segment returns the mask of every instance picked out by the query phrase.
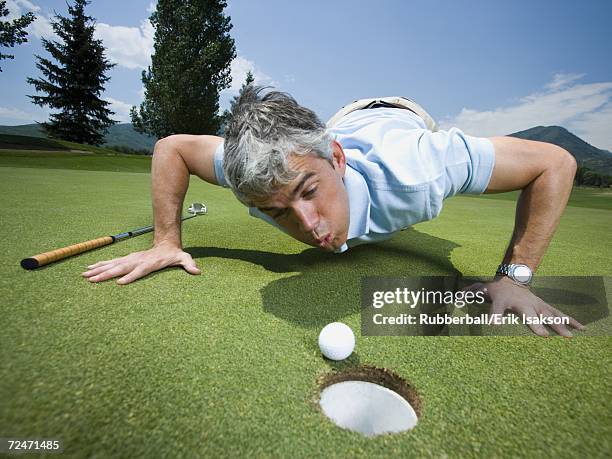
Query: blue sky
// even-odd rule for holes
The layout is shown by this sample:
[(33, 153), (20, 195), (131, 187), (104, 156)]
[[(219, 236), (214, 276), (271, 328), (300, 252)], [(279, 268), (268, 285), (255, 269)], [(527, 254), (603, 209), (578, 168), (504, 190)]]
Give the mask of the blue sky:
[[(345, 103), (359, 98), (401, 94), (417, 100), (445, 128), (456, 126), (475, 136), (503, 135), (537, 125), (561, 125), (598, 147), (612, 150), (612, 2), (608, 1), (397, 1), (266, 1), (230, 0), (226, 13), (231, 15), (238, 56), (232, 65), (233, 85), (222, 96), (224, 106), (241, 85), (248, 69), (253, 70), (259, 83), (272, 85), (293, 95), (300, 103), (315, 110), (324, 121)], [(119, 64), (112, 70), (104, 97), (111, 101), (118, 120), (125, 121), (130, 106), (140, 103), (142, 95), (140, 72), (151, 60), (153, 31), (147, 19), (154, 4), (149, 0), (94, 0), (87, 11), (97, 19), (97, 36), (104, 41), (109, 59)], [(48, 112), (32, 105), (26, 95), (34, 93), (24, 78), (38, 75), (33, 55), (43, 53), (39, 39), (51, 33), (48, 21), (54, 11), (66, 13), (65, 0), (7, 0), (12, 14), (34, 11), (38, 19), (30, 29), (30, 42), (12, 49), (15, 60), (2, 60), (0, 78), (0, 124), (22, 124), (46, 118)]]

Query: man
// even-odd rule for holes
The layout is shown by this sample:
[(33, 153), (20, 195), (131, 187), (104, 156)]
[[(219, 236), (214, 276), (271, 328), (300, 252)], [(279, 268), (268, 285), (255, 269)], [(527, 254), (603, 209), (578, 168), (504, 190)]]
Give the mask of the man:
[[(568, 200), (577, 164), (569, 153), (555, 145), (507, 137), (478, 138), (469, 136), (454, 128), (446, 132), (432, 132), (430, 119), (418, 111), (381, 104), (348, 113), (328, 129), (312, 111), (300, 106), (290, 95), (277, 92), (264, 93), (260, 87), (248, 86), (239, 96), (224, 138), (212, 136), (173, 135), (157, 142), (152, 163), (152, 191), (155, 231), (154, 248), (92, 265), (83, 275), (93, 283), (120, 276), (118, 284), (127, 284), (152, 272), (170, 266), (181, 266), (192, 275), (202, 273), (190, 255), (182, 250), (180, 226), (181, 209), (191, 173), (214, 185), (230, 186), (236, 197), (249, 208), (251, 215), (264, 219), (300, 241), (327, 251), (342, 252), (358, 244), (385, 240), (401, 229), (438, 216), (444, 199), (458, 193), (493, 193), (522, 189), (517, 208), (514, 232), (495, 279), (472, 287), (483, 291), (492, 302), (491, 313), (502, 315), (507, 309), (527, 316), (568, 317), (534, 295), (528, 287), (532, 272), (538, 267)], [(550, 325), (559, 335), (572, 336), (566, 325)], [(544, 325), (534, 324), (530, 328), (539, 335), (548, 336)], [(585, 328), (572, 318), (567, 318), (571, 327)]]

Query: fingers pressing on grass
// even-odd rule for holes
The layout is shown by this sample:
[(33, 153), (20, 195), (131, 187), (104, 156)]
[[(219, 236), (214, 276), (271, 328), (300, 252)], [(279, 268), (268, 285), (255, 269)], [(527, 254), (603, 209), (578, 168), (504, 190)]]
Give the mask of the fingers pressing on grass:
[(191, 255), (183, 251), (180, 247), (170, 246), (157, 246), (145, 251), (136, 252), (120, 258), (100, 262), (89, 266), (89, 270), (82, 273), (82, 276), (87, 278), (91, 282), (101, 282), (113, 278), (120, 277), (116, 282), (120, 285), (128, 284), (147, 275), (152, 272), (160, 270), (169, 266), (181, 266), (189, 273), (195, 275), (201, 274), (201, 270), (197, 266)]
[(185, 270), (191, 274), (197, 275), (201, 274), (201, 271), (197, 266), (191, 255), (183, 251), (183, 255), (181, 257), (180, 263), (179, 263)]
[(96, 263), (92, 265), (87, 266), (88, 269), (94, 269), (104, 265), (106, 265), (114, 261), (115, 260), (104, 260), (106, 261), (101, 261)]

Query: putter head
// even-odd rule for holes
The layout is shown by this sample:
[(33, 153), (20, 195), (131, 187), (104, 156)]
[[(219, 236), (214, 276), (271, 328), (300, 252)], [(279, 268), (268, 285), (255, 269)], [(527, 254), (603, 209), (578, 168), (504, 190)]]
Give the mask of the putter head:
[(191, 203), (188, 208), (188, 212), (193, 215), (203, 215), (207, 214), (207, 207), (205, 204), (201, 203)]

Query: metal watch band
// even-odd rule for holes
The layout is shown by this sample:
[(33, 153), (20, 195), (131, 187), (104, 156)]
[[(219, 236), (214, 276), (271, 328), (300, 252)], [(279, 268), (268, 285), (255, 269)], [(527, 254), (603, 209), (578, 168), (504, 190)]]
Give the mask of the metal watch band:
[(510, 265), (508, 264), (503, 263), (499, 265), (496, 271), (496, 275), (503, 275), (507, 276), (509, 275), (509, 271)]
[[(496, 276), (507, 276), (515, 282), (521, 285), (529, 285), (532, 279), (533, 274), (528, 266), (523, 264), (509, 264), (503, 263), (498, 266), (496, 273)], [(516, 274), (516, 270), (522, 268), (523, 270), (527, 270), (527, 279), (523, 280), (519, 278)], [(525, 275), (525, 273), (522, 274)]]

